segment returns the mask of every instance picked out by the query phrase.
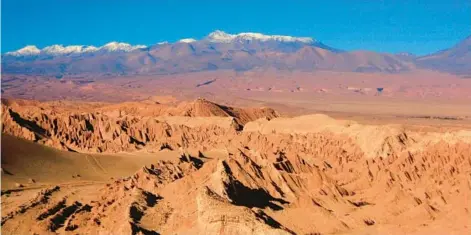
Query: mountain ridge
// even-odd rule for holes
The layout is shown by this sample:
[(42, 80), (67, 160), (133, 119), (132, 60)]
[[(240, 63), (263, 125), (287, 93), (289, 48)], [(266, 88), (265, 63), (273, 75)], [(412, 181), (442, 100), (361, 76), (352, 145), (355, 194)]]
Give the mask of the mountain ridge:
[(104, 74), (173, 74), (222, 69), (230, 69), (238, 71), (244, 71), (256, 68), (271, 67), (281, 70), (301, 70), (305, 71), (326, 70), (344, 72), (364, 72), (399, 73), (419, 68), (435, 70), (456, 74), (466, 74), (471, 73), (471, 69), (467, 62), (471, 60), (469, 43), (470, 37), (452, 48), (426, 56), (418, 57), (408, 53), (389, 54), (370, 51), (346, 51), (328, 46), (317, 40), (307, 37), (298, 37), (278, 35), (266, 35), (258, 33), (247, 33), (231, 34), (217, 30), (199, 40), (191, 38), (182, 39), (173, 43), (163, 42), (148, 46), (114, 42), (109, 43), (100, 47), (77, 45), (66, 46), (60, 45), (53, 45), (40, 49), (35, 46), (28, 46), (19, 50), (2, 54), (2, 72), (16, 74), (69, 75), (88, 73), (97, 75)]
[(424, 56), (417, 58), (416, 63), (419, 67), (423, 68), (430, 69), (462, 75), (471, 75), (471, 35), (470, 35), (458, 43), (454, 46), (450, 48), (438, 51), (429, 55)]

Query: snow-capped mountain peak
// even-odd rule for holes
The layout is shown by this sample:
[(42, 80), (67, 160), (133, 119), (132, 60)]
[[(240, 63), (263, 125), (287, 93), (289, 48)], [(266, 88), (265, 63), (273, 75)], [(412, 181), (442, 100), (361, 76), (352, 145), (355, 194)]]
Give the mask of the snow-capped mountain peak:
[(27, 56), (36, 55), (40, 53), (41, 51), (36, 46), (32, 45), (28, 45), (23, 48), (16, 51), (10, 52), (5, 53), (8, 55), (17, 56)]
[(186, 39), (182, 39), (177, 42), (184, 43), (191, 43), (197, 41), (196, 39), (190, 38), (184, 38)]
[[(133, 45), (126, 43), (113, 41), (100, 47), (79, 45), (64, 46), (59, 44), (48, 46), (40, 50), (35, 46), (30, 45), (16, 51), (6, 53), (5, 55), (16, 56), (18, 57), (23, 56), (46, 55), (58, 56), (74, 54), (81, 54), (101, 51), (108, 52), (129, 52), (143, 48), (148, 48), (144, 45)], [(203, 39), (201, 40), (216, 43), (227, 43), (251, 41), (259, 41), (266, 42), (271, 41), (289, 43), (297, 42), (298, 43), (311, 44), (317, 41), (308, 37), (298, 37), (278, 35), (264, 35), (266, 34), (248, 32), (236, 34), (230, 34), (220, 30), (216, 30)], [(198, 41), (193, 38), (184, 38), (176, 42), (179, 43), (192, 43)], [(167, 42), (158, 43), (158, 45), (168, 44)]]
[(93, 52), (98, 50), (98, 48), (93, 46), (88, 46), (76, 45), (68, 46), (64, 47), (63, 45), (51, 45), (53, 46), (49, 46), (42, 49), (41, 52), (42, 53), (53, 55), (73, 54), (83, 53), (88, 52)]
[(208, 35), (206, 39), (212, 42), (219, 43), (230, 43), (236, 41), (249, 41), (253, 40), (264, 41), (292, 42), (299, 42), (309, 44), (315, 42), (315, 40), (311, 38), (307, 37), (296, 37), (280, 35), (265, 35), (260, 33), (256, 33), (248, 32), (236, 34), (231, 34), (224, 32), (220, 30), (216, 30)]
[(101, 47), (100, 48), (100, 49), (110, 51), (122, 51), (127, 52), (132, 51), (137, 49), (146, 48), (146, 46), (144, 45), (138, 45), (134, 46), (127, 43), (113, 42), (111, 42)]
[(209, 40), (212, 42), (229, 43), (235, 38), (235, 35), (229, 34), (225, 32), (220, 30), (216, 30), (208, 35), (207, 38)]
[(142, 45), (131, 45), (127, 43), (111, 42), (100, 47), (79, 45), (69, 45), (71, 46), (55, 45), (47, 46), (40, 50), (35, 46), (27, 46), (23, 48), (12, 52), (8, 52), (4, 55), (19, 56), (31, 56), (40, 54), (57, 56), (60, 55), (78, 54), (94, 52), (101, 50), (109, 52), (129, 52), (138, 49), (145, 48), (148, 46)]

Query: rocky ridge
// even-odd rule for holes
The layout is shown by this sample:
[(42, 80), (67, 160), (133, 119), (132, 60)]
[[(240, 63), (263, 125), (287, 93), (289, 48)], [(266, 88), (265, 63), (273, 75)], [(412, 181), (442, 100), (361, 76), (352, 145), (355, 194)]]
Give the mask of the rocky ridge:
[[(312, 115), (293, 118), (267, 118), (245, 123), (242, 128), (231, 123), (243, 123), (240, 116), (232, 116), (226, 124), (213, 125), (204, 123), (190, 126), (157, 120), (151, 117), (131, 117), (129, 113), (112, 117), (103, 113), (77, 115), (61, 113), (61, 117), (45, 109), (33, 116), (33, 109), (9, 104), (2, 106), (3, 132), (64, 149), (108, 152), (145, 150), (150, 151), (180, 151), (180, 157), (168, 160), (159, 160), (154, 164), (142, 168), (132, 176), (115, 180), (96, 189), (99, 195), (91, 200), (75, 201), (58, 195), (63, 189), (47, 190), (49, 200), (60, 204), (42, 203), (33, 205), (50, 212), (41, 214), (30, 209), (24, 214), (6, 212), (9, 216), (1, 219), (5, 231), (23, 231), (15, 221), (25, 215), (40, 218), (32, 228), (36, 233), (123, 234), (365, 234), (438, 234), (443, 233), (466, 234), (469, 230), (469, 207), (463, 203), (471, 194), (471, 132), (425, 133), (408, 131), (398, 126), (370, 126), (348, 121), (338, 121), (323, 115)], [(198, 104), (184, 114), (196, 116), (206, 114), (223, 116), (222, 112), (210, 112)], [(209, 150), (217, 150), (223, 153), (216, 157), (204, 154)], [(36, 105), (36, 113), (42, 105)]]

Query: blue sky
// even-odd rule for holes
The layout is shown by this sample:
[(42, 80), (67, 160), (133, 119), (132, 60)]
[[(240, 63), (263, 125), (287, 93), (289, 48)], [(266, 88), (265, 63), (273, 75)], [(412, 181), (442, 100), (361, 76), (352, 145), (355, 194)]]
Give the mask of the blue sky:
[(28, 45), (36, 45), (40, 48), (53, 44), (73, 45), (71, 44), (100, 46), (111, 41), (116, 41), (148, 45), (163, 41), (175, 41), (182, 38), (201, 38), (218, 28), (229, 33), (250, 32), (313, 37), (330, 46), (348, 50), (364, 49), (392, 53), (406, 51), (418, 54), (425, 54), (449, 47), (471, 34), (471, 0), (363, 0), (291, 1), (262, 0), (258, 1), (233, 0), (221, 1), (149, 1), (143, 0), (127, 1), (95, 0), (91, 1), (81, 0), (2, 0), (1, 21), (2, 52), (15, 50)]

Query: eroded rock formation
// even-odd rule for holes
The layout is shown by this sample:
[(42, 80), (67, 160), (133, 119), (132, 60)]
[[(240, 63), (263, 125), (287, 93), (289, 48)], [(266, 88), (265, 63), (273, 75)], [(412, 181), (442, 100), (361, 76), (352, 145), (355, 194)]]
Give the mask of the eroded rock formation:
[[(399, 126), (380, 126), (362, 125), (348, 121), (338, 121), (322, 115), (314, 115), (295, 118), (273, 118), (276, 114), (267, 115), (266, 111), (252, 112), (241, 118), (243, 111), (222, 113), (190, 110), (186, 116), (232, 116), (202, 120), (180, 117), (165, 117), (121, 115), (114, 117), (99, 112), (76, 114), (37, 109), (26, 110), (6, 104), (2, 108), (3, 132), (25, 138), (58, 148), (81, 151), (111, 152), (144, 150), (149, 151), (179, 151), (179, 157), (165, 160), (156, 160), (155, 164), (145, 166), (131, 176), (113, 180), (105, 185), (96, 185), (86, 190), (95, 192), (92, 197), (83, 197), (79, 200), (66, 197), (67, 189), (63, 188), (40, 192), (38, 197), (47, 193), (47, 199), (35, 199), (23, 205), (2, 208), (3, 231), (72, 234), (366, 234), (467, 234), (470, 228), (469, 199), (471, 192), (471, 132), (427, 133), (409, 131)], [(30, 217), (33, 225), (31, 231), (17, 222)], [(220, 154), (216, 156), (206, 156), (205, 152), (216, 149)], [(247, 122), (265, 115), (265, 119)], [(17, 213), (22, 208), (36, 208)]]

